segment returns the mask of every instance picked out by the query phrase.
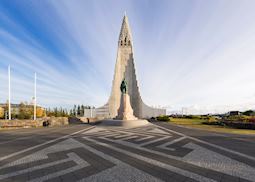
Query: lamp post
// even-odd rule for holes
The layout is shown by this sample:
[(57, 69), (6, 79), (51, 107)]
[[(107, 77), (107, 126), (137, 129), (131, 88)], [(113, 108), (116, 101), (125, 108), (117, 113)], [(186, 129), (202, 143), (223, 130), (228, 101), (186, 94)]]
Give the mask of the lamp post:
[(36, 97), (37, 96), (36, 93), (36, 83), (37, 79), (36, 81), (37, 77), (36, 72), (34, 75), (34, 120), (36, 120), (36, 106), (37, 102)]
[(8, 69), (8, 90), (9, 94), (8, 98), (9, 96), (8, 101), (8, 109), (9, 113), (8, 111), (9, 120), (11, 120), (11, 73), (10, 75), (11, 68), (9, 64)]

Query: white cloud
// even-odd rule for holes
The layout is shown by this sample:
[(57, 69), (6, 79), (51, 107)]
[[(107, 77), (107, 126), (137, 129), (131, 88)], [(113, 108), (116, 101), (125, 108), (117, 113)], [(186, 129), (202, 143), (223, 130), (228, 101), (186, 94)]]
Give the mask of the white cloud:
[[(38, 72), (38, 100), (41, 105), (50, 106), (64, 106), (69, 107), (73, 104), (92, 104), (98, 106), (103, 105), (107, 100), (110, 92), (116, 56), (118, 35), (124, 10), (128, 13), (134, 40), (136, 72), (142, 97), (147, 104), (154, 105), (166, 106), (172, 110), (179, 110), (183, 107), (191, 108), (194, 112), (224, 112), (228, 110), (255, 108), (255, 73), (253, 69), (255, 65), (255, 25), (253, 21), (255, 17), (254, 2), (250, 1), (194, 1), (187, 3), (172, 1), (162, 1), (158, 3), (147, 1), (74, 1), (63, 0), (60, 4), (56, 1), (30, 2), (32, 7), (37, 11), (35, 18), (31, 17), (30, 21), (40, 21), (43, 26), (41, 31), (55, 40), (55, 44), (64, 56), (63, 60), (49, 50), (50, 45), (44, 45), (14, 19), (2, 13), (0, 15), (6, 22), (19, 31), (19, 35), (11, 33), (5, 27), (0, 28), (0, 72), (0, 95), (0, 101), (4, 102), (7, 97), (7, 65), (11, 63), (13, 70), (13, 99), (17, 102), (30, 99), (33, 94), (33, 72)], [(26, 38), (21, 39), (20, 35)]]

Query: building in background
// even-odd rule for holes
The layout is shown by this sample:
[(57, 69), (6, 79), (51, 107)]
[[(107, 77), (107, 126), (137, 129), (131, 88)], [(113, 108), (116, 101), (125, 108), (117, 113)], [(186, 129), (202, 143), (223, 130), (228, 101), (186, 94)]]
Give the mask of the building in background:
[[(12, 118), (15, 119), (32, 119), (34, 111), (34, 106), (33, 104), (21, 103), (19, 104), (11, 104), (11, 108)], [(8, 104), (6, 103), (0, 103), (0, 118), (3, 119), (8, 117), (6, 117), (8, 114)], [(37, 105), (36, 112), (36, 114), (38, 118), (46, 116), (45, 115), (45, 108), (42, 107)], [(4, 113), (1, 115), (2, 111)]]

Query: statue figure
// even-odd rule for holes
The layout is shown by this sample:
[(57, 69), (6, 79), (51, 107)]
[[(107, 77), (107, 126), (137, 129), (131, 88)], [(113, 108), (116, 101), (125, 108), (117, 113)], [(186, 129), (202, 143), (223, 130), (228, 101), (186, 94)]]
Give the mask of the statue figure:
[(123, 94), (126, 94), (127, 92), (127, 83), (125, 79), (126, 78), (124, 78), (121, 83), (120, 89)]

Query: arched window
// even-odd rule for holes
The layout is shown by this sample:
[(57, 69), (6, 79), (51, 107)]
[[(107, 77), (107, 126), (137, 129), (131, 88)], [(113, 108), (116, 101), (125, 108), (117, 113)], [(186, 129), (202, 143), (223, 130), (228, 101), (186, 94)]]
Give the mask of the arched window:
[(122, 47), (122, 41), (121, 39), (120, 44)]

